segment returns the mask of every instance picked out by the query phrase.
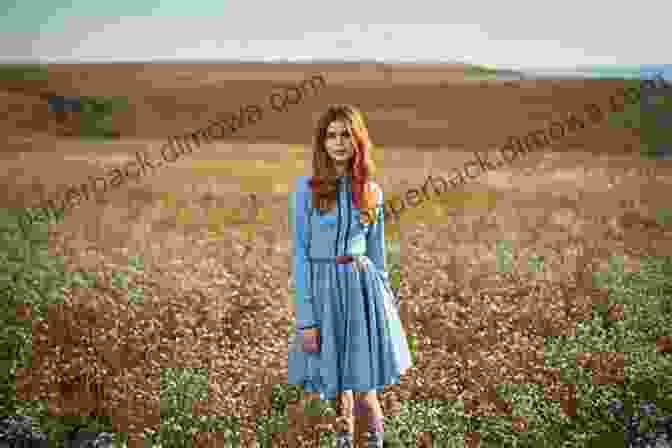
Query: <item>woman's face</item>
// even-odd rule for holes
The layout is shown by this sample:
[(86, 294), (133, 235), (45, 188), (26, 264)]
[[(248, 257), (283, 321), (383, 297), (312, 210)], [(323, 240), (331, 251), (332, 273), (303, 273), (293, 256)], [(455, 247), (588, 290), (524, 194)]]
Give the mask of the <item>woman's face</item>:
[(331, 122), (328, 127), (326, 133), (324, 145), (327, 152), (331, 159), (337, 164), (342, 164), (350, 159), (354, 154), (354, 149), (350, 132), (346, 124), (343, 121), (338, 120)]

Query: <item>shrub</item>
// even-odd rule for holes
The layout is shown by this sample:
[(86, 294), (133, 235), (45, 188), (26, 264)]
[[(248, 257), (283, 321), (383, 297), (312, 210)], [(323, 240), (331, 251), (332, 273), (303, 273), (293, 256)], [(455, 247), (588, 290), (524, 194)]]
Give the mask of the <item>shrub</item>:
[(44, 80), (48, 79), (48, 70), (46, 66), (34, 64), (0, 64), (0, 81), (32, 80)]
[(79, 118), (80, 122), (80, 137), (89, 138), (111, 138), (119, 136), (118, 132), (114, 130), (113, 121), (113, 115), (117, 112), (123, 112), (128, 106), (128, 100), (124, 97), (85, 97), (81, 97), (82, 107), (82, 112)]
[(642, 157), (657, 157), (670, 151), (670, 142), (672, 142), (672, 132), (668, 124), (669, 118), (672, 114), (672, 95), (660, 91), (661, 89), (652, 90), (648, 88), (642, 89), (639, 85), (639, 80), (625, 84), (639, 89), (641, 99), (633, 104), (626, 104), (623, 111), (609, 113), (608, 123), (611, 127), (632, 129), (640, 136), (641, 152)]

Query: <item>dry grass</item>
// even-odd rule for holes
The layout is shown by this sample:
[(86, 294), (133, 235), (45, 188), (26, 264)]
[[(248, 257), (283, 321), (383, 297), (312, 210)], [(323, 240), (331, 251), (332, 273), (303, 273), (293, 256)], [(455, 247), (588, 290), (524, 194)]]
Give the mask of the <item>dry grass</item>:
[[(144, 429), (159, 430), (159, 384), (162, 368), (208, 368), (208, 397), (194, 406), (195, 415), (239, 416), (245, 447), (255, 436), (257, 417), (270, 414), (270, 388), (285, 381), (288, 329), (292, 321), (286, 277), (289, 259), (288, 229), (285, 222), (259, 223), (247, 237), (236, 230), (240, 226), (220, 220), (224, 230), (215, 240), (205, 230), (208, 213), (201, 212), (204, 221), (190, 223), (201, 231), (182, 231), (174, 213), (179, 201), (165, 202), (169, 196), (149, 195), (128, 212), (108, 204), (97, 219), (133, 223), (122, 247), (132, 246), (125, 253), (101, 249), (84, 253), (82, 247), (95, 247), (97, 242), (81, 237), (75, 240), (62, 230), (54, 233), (54, 252), (64, 256), (72, 266), (96, 271), (99, 282), (94, 288), (66, 291), (66, 303), (54, 309), (47, 322), (34, 322), (34, 363), (21, 388), (26, 397), (45, 398), (54, 414), (93, 413), (112, 416), (116, 429), (139, 437)], [(495, 386), (506, 383), (541, 384), (548, 399), (557, 401), (567, 415), (572, 415), (575, 400), (555, 369), (546, 367), (542, 349), (546, 337), (574, 334), (577, 322), (590, 319), (594, 304), (606, 302), (605, 292), (592, 287), (591, 273), (601, 270), (609, 255), (625, 254), (637, 268), (637, 253), (651, 253), (655, 231), (664, 241), (670, 234), (634, 209), (600, 227), (578, 202), (564, 225), (537, 209), (543, 193), (525, 207), (512, 205), (523, 193), (502, 197), (494, 206), (450, 211), (449, 220), (430, 224), (403, 219), (401, 225), (402, 262), (401, 315), (408, 334), (419, 342), (413, 369), (381, 395), (387, 415), (408, 400), (462, 401), (468, 414), (512, 417), (510, 404), (496, 398)], [(125, 292), (112, 286), (112, 272), (123, 268), (126, 255), (141, 253), (147, 262), (147, 271), (130, 277), (130, 287), (144, 291), (144, 304), (129, 305)], [(586, 353), (577, 362), (592, 369), (596, 382), (611, 383), (623, 381), (622, 362), (615, 353)], [(509, 239), (517, 245), (507, 274), (497, 267), (497, 241)], [(314, 443), (314, 422), (299, 418), (286, 438), (298, 437)], [(545, 275), (528, 271), (527, 255), (545, 255)], [(287, 201), (279, 200), (263, 204), (281, 217)], [(190, 203), (193, 216), (209, 199)], [(619, 310), (612, 305), (610, 315), (619, 320)], [(323, 430), (333, 423), (322, 419)]]
[[(138, 185), (126, 185), (97, 203), (87, 204), (52, 229), (51, 253), (64, 257), (71, 270), (83, 269), (96, 273), (97, 285), (65, 291), (65, 303), (54, 307), (46, 322), (34, 322), (33, 367), (20, 375), (22, 397), (46, 400), (53, 415), (109, 415), (116, 430), (130, 434), (129, 446), (141, 443), (144, 429), (160, 430), (161, 374), (168, 368), (206, 368), (208, 396), (194, 404), (193, 415), (238, 416), (243, 447), (252, 446), (259, 417), (272, 414), (271, 388), (286, 381), (287, 341), (293, 318), (288, 282), (291, 244), (287, 222), (287, 194), (292, 177), (309, 172), (309, 149), (300, 145), (219, 144), (205, 155), (177, 163)], [(577, 325), (591, 318), (593, 306), (606, 303), (605, 292), (592, 286), (592, 273), (604, 270), (609, 256), (624, 256), (629, 270), (636, 271), (643, 255), (672, 255), (672, 232), (654, 221), (656, 210), (665, 206), (672, 175), (671, 162), (643, 162), (635, 156), (619, 156), (623, 144), (589, 139), (580, 152), (567, 151), (572, 145), (532, 156), (509, 167), (483, 176), (473, 184), (407, 212), (398, 223), (386, 224), (387, 238), (401, 242), (401, 314), (408, 336), (418, 340), (415, 363), (399, 385), (389, 386), (381, 395), (385, 415), (396, 416), (404, 404), (426, 400), (463, 403), (465, 413), (476, 416), (504, 416), (521, 433), (530, 425), (493, 391), (502, 384), (540, 384), (548, 401), (556, 401), (566, 416), (576, 412), (576, 393), (544, 359), (544, 340), (576, 333)], [(423, 130), (426, 140), (452, 142), (445, 151), (421, 150), (411, 143), (406, 147), (382, 147), (373, 155), (381, 169), (379, 181), (388, 199), (424, 182), (428, 174), (446, 174), (471, 156), (464, 148), (492, 148), (488, 133), (461, 128), (460, 121), (489, 122), (482, 113), (501, 114), (504, 96), (518, 105), (521, 89), (497, 90), (499, 109), (480, 103), (469, 86), (453, 103), (470, 105), (468, 110), (452, 110), (451, 119), (431, 114), (415, 121), (449, 122), (453, 126), (440, 136)], [(64, 154), (86, 160), (77, 166), (78, 180), (106, 165), (116, 165), (131, 152), (156, 142), (127, 140), (111, 149), (50, 141), (57, 156), (35, 142), (20, 161), (3, 163), (1, 175), (12, 193), (29, 187), (17, 185), (14, 169), (26, 169), (33, 181), (49, 188), (72, 181), (74, 174), (64, 167), (80, 162), (57, 160)], [(294, 431), (277, 435), (277, 446), (315, 446), (314, 425), (328, 432), (334, 421), (303, 416), (301, 402), (294, 402), (288, 412)], [(585, 352), (575, 360), (590, 369), (596, 384), (616, 384), (623, 381), (623, 358), (616, 352)], [(143, 256), (146, 270), (129, 276), (128, 287), (119, 287), (113, 274), (126, 268), (130, 254)], [(513, 250), (507, 273), (500, 267), (497, 243), (510, 240)], [(548, 82), (537, 97), (537, 105), (566, 94)], [(544, 273), (531, 272), (528, 262), (529, 255), (544, 256)], [(423, 104), (410, 88), (398, 90), (399, 102)], [(609, 318), (624, 320), (622, 305), (609, 304)], [(514, 134), (513, 120), (491, 120), (501, 130)], [(128, 304), (128, 291), (142, 291), (144, 303)], [(657, 348), (660, 353), (669, 351), (671, 335), (659, 338)], [(467, 433), (464, 446), (478, 446), (478, 430)], [(247, 201), (250, 193), (256, 193), (260, 207), (252, 214)], [(405, 128), (380, 118), (379, 131)], [(417, 446), (431, 446), (433, 436), (427, 432)], [(532, 129), (523, 110), (525, 130)], [(315, 113), (310, 107), (303, 118)]]

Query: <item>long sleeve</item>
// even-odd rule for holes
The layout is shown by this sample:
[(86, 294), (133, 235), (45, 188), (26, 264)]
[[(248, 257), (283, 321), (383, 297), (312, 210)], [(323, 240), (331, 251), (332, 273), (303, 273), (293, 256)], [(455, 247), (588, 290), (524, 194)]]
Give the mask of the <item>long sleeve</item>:
[(299, 177), (296, 186), (295, 192), (290, 195), (290, 220), (293, 236), (293, 264), (292, 277), (295, 290), (294, 299), (294, 305), (297, 328), (301, 329), (317, 325), (314, 315), (311, 285), (308, 276), (310, 272), (307, 256), (306, 225), (306, 212), (309, 195), (307, 189), (305, 177)]
[(375, 223), (371, 224), (367, 238), (367, 255), (374, 265), (382, 279), (389, 284), (389, 278), (387, 270), (386, 253), (385, 247), (384, 230), (383, 195), (382, 189), (374, 182), (373, 187), (377, 194), (377, 218)]

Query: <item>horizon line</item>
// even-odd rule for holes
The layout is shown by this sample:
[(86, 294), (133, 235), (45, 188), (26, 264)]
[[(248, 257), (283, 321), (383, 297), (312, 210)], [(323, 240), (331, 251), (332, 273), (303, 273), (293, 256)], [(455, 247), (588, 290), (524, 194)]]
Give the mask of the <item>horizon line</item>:
[(494, 64), (468, 62), (456, 60), (428, 59), (420, 60), (404, 60), (365, 58), (357, 59), (271, 59), (201, 58), (160, 58), (154, 59), (132, 58), (80, 59), (58, 58), (6, 58), (0, 57), (0, 64), (95, 64), (118, 63), (226, 63), (245, 64), (369, 64), (396, 65), (458, 65), (475, 67), (506, 72), (523, 70), (542, 71), (559, 70), (573, 70), (577, 71), (586, 70), (624, 68), (628, 69), (667, 66), (672, 67), (670, 63), (615, 64), (586, 64), (559, 66), (526, 66), (512, 64), (506, 67), (499, 68)]

